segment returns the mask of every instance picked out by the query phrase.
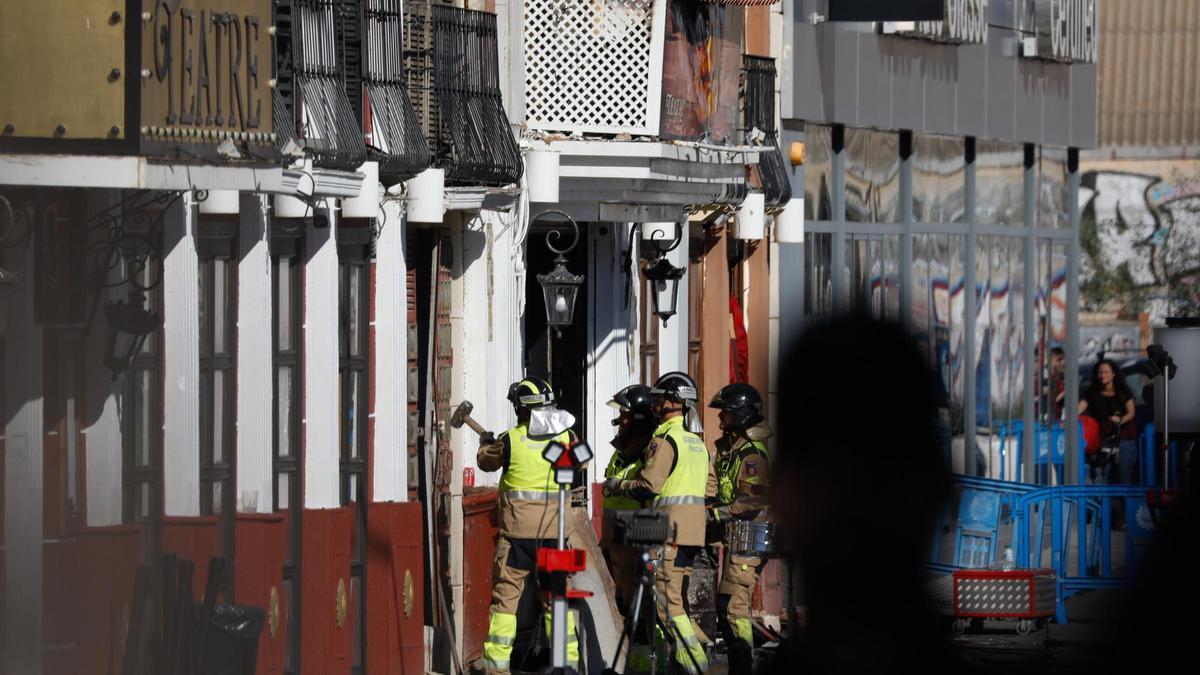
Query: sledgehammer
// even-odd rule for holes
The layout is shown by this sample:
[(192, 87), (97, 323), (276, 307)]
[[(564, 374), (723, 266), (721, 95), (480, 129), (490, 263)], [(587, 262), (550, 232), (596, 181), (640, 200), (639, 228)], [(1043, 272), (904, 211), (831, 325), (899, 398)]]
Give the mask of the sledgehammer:
[(491, 435), (470, 416), (473, 409), (473, 405), (470, 401), (464, 400), (455, 410), (450, 419), (450, 424), (452, 428), (458, 429), (462, 427), (464, 423), (466, 424), (481, 437), (485, 435)]

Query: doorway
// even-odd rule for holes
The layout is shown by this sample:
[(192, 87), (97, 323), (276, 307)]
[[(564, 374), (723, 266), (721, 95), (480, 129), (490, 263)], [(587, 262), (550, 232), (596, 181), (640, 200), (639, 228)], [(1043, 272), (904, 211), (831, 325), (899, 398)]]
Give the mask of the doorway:
[[(589, 285), (592, 280), (586, 276), (577, 296), (571, 325), (563, 327), (560, 335), (548, 329), (543, 292), (536, 276), (552, 271), (556, 254), (546, 246), (546, 238), (556, 231), (562, 235), (558, 240), (550, 239), (556, 246), (569, 244), (572, 233), (568, 224), (545, 223), (534, 226), (529, 235), (527, 250), (526, 302), (524, 319), (525, 335), (523, 362), (525, 374), (545, 379), (554, 390), (560, 407), (572, 413), (577, 420), (573, 428), (578, 437), (584, 438), (587, 428), (587, 334)], [(587, 274), (590, 249), (587, 225), (581, 223), (579, 240), (576, 246), (565, 255), (567, 269), (574, 274)]]

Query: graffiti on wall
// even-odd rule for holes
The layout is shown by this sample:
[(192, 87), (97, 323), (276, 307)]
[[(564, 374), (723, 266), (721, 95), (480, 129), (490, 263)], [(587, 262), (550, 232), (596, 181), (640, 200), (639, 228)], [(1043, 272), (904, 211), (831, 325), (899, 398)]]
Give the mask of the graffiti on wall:
[(1168, 315), (1200, 315), (1200, 160), (1146, 161), (1127, 160), (1084, 163), (1080, 193), (1083, 259), (1081, 287), (1084, 305), (1092, 309), (1119, 310), (1127, 314), (1149, 311), (1153, 323), (1160, 323)]
[(1112, 357), (1121, 357), (1134, 355), (1139, 352), (1141, 341), (1141, 331), (1139, 325), (1110, 325), (1106, 326), (1080, 326), (1080, 361), (1096, 361), (1102, 353)]

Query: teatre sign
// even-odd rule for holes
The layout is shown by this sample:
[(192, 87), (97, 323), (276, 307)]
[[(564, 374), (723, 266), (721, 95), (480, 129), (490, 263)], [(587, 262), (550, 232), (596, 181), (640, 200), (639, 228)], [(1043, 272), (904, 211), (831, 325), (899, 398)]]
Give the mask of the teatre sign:
[(270, 31), (272, 0), (144, 0), (143, 9), (141, 128), (143, 141), (178, 148), (182, 144), (214, 144), (229, 139), (240, 142), (266, 144), (273, 142), (270, 79), (273, 55)]

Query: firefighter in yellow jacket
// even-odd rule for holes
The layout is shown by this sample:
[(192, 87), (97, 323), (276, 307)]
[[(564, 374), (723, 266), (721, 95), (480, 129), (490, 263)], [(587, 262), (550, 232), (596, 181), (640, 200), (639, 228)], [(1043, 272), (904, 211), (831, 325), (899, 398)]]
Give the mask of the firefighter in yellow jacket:
[[(734, 521), (764, 519), (768, 496), (769, 458), (763, 441), (771, 435), (763, 423), (762, 400), (758, 391), (748, 384), (734, 383), (722, 388), (714, 397), (708, 406), (718, 409), (723, 434), (715, 443), (716, 451), (713, 469), (717, 492), (709, 513), (711, 520), (726, 524)], [(753, 671), (753, 636), (750, 618), (751, 602), (762, 562), (761, 558), (733, 555), (727, 550), (717, 595), (717, 624), (728, 648), (729, 674), (734, 675), (750, 675)]]
[[(607, 404), (620, 412), (612, 424), (619, 429), (611, 443), (615, 450), (605, 471), (605, 479), (617, 478), (622, 479), (634, 477), (642, 468), (646, 450), (656, 425), (652, 410), (651, 388), (640, 383), (623, 388)], [(635, 567), (638, 563), (634, 549), (612, 542), (614, 519), (618, 513), (637, 510), (641, 507), (640, 501), (626, 495), (613, 495), (606, 492), (603, 498), (602, 534), (600, 544), (616, 588), (616, 602), (622, 614), (626, 614), (632, 602), (637, 582)]]
[[(698, 394), (694, 381), (683, 372), (671, 372), (659, 378), (651, 390), (654, 412), (660, 422), (647, 449), (643, 467), (636, 476), (626, 479), (615, 477), (607, 480), (605, 486), (609, 494), (629, 496), (666, 513), (670, 522), (672, 535), (662, 552), (662, 564), (657, 569), (658, 612), (660, 621), (671, 633), (675, 665), (688, 675), (699, 675), (708, 669), (707, 656), (687, 614), (684, 603), (684, 583), (693, 566), (693, 561), (705, 543), (705, 495), (709, 470), (709, 452), (697, 433), (702, 432), (697, 408)], [(631, 647), (629, 668), (636, 669), (640, 660)], [(637, 649), (648, 651), (647, 645), (634, 645)]]
[[(554, 393), (547, 383), (537, 378), (528, 377), (510, 386), (508, 398), (516, 410), (517, 425), (495, 438), (482, 436), (476, 462), (481, 471), (503, 470), (499, 485), (499, 533), (493, 570), (493, 590), (489, 628), (484, 644), (484, 671), (490, 675), (508, 674), (518, 625), (516, 612), (526, 580), (536, 570), (536, 551), (541, 546), (555, 546), (559, 514), (556, 485), (551, 464), (542, 455), (546, 446), (555, 441), (566, 445), (577, 441), (570, 430), (575, 417), (557, 407)], [(569, 616), (567, 659), (572, 668), (578, 669), (579, 652), (573, 618)], [(546, 630), (550, 634), (550, 612), (543, 611)], [(571, 539), (573, 529), (568, 518), (567, 535)]]

